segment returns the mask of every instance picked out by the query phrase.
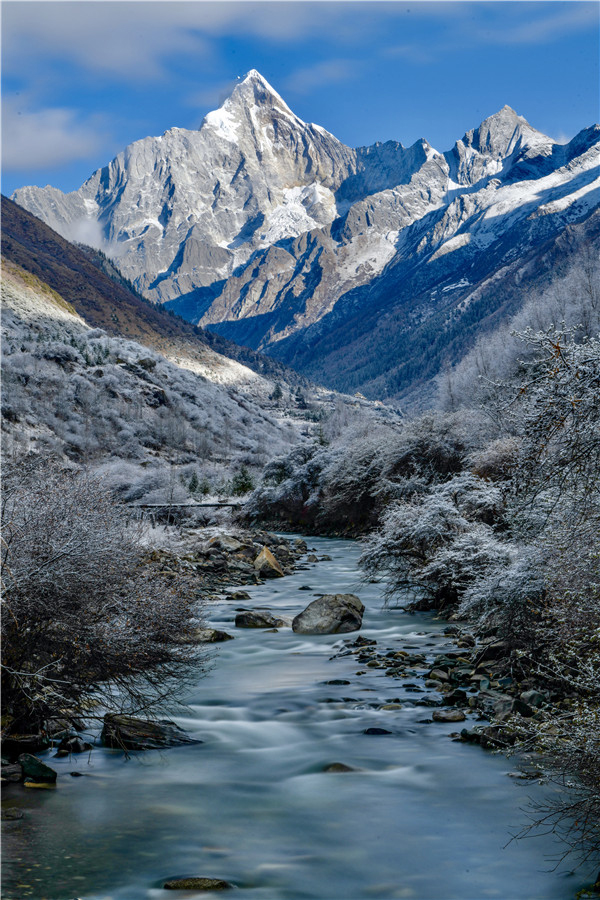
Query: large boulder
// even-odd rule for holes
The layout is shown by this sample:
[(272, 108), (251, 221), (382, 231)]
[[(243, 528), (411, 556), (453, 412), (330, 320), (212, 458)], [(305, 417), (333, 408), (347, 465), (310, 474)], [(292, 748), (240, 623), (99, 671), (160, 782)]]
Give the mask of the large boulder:
[(172, 722), (166, 721), (154, 722), (126, 715), (116, 714), (106, 714), (104, 718), (104, 724), (101, 737), (104, 745), (113, 749), (135, 750), (161, 749), (174, 746), (201, 742), (190, 737), (187, 733)]
[(242, 612), (236, 615), (235, 622), (236, 627), (243, 628), (270, 628), (289, 627), (290, 623), (289, 620), (275, 616), (267, 611), (256, 610)]
[(18, 759), (18, 763), (21, 767), (25, 781), (36, 783), (55, 783), (57, 779), (57, 773), (36, 756), (28, 753), (22, 753)]
[(254, 568), (258, 571), (261, 576), (266, 578), (283, 577), (284, 573), (279, 563), (267, 546), (263, 546), (263, 548), (254, 561)]
[(16, 759), (23, 753), (34, 754), (42, 752), (50, 747), (50, 739), (44, 734), (12, 734), (2, 740), (2, 753), (12, 760)]
[(361, 629), (364, 606), (358, 597), (352, 594), (336, 594), (319, 597), (308, 605), (305, 610), (294, 618), (292, 624), (293, 631), (302, 634), (324, 634), (347, 633)]

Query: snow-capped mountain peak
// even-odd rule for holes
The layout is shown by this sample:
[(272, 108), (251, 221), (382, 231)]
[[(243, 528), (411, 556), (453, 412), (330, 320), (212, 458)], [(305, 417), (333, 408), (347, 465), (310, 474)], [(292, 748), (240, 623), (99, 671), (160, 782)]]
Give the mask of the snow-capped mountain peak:
[(201, 127), (208, 127), (218, 136), (232, 143), (236, 142), (240, 137), (239, 128), (245, 120), (249, 120), (253, 125), (258, 113), (263, 119), (286, 118), (295, 127), (305, 127), (305, 123), (295, 115), (278, 93), (256, 69), (251, 69), (243, 79), (236, 84), (228, 98), (224, 101), (220, 108), (207, 114)]
[(411, 304), (417, 296), (425, 306), (462, 289), (465, 277), (473, 284), (471, 266), (484, 271), (486, 260), (502, 259), (504, 233), (518, 234), (523, 246), (538, 241), (589, 211), (596, 201), (593, 167), (597, 164), (597, 131), (588, 128), (565, 146), (555, 143), (507, 105), (464, 134), (448, 152), (438, 153), (424, 138), (407, 147), (394, 140), (351, 150), (323, 128), (300, 120), (258, 70), (253, 69), (236, 84), (220, 108), (206, 116), (199, 130), (171, 129), (160, 138), (146, 138), (132, 144), (76, 191), (66, 194), (51, 188), (23, 187), (13, 198), (67, 238), (94, 244), (116, 258), (120, 270), (151, 300), (167, 302), (185, 317), (219, 331), (245, 345), (272, 349), (310, 328), (354, 310), (355, 293), (378, 282), (388, 286), (387, 272), (406, 272), (390, 290), (390, 297), (399, 297), (417, 270), (421, 279), (410, 292)]
[(541, 156), (546, 156), (552, 153), (553, 141), (546, 135), (534, 128), (510, 106), (505, 105), (502, 109), (485, 119), (477, 128), (469, 130), (445, 156), (450, 167), (450, 177), (455, 184), (464, 186), (478, 184), (484, 180), (504, 174), (506, 176), (513, 165), (526, 159)]

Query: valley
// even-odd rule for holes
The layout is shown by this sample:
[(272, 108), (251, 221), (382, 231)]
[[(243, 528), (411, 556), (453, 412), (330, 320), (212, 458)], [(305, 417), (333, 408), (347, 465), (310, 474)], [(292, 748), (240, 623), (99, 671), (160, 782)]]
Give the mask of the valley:
[[(597, 896), (600, 798), (600, 569), (600, 125), (591, 125), (562, 143), (540, 132), (507, 104), (440, 153), (423, 137), (407, 148), (396, 140), (352, 149), (321, 126), (302, 121), (257, 69), (251, 69), (196, 129), (175, 128), (132, 142), (74, 191), (28, 185), (2, 199), (3, 759), (6, 898), (151, 900), (166, 890), (242, 889), (257, 898), (474, 898), (504, 894), (519, 899)], [(540, 859), (552, 853), (559, 867), (541, 872)], [(533, 800), (526, 814), (522, 781)], [(530, 832), (537, 841), (509, 840)]]

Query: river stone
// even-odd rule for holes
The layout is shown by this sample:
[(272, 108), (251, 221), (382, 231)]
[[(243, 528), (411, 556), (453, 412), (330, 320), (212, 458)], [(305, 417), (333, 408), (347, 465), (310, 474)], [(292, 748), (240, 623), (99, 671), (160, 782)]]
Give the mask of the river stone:
[(202, 742), (192, 738), (182, 729), (170, 721), (163, 720), (155, 722), (121, 714), (105, 714), (101, 738), (104, 745), (113, 749), (126, 750), (139, 750), (160, 749), (185, 744), (198, 743)]
[(323, 771), (327, 773), (336, 773), (349, 772), (356, 771), (351, 767), (342, 763), (333, 763), (324, 767)]
[(286, 620), (275, 616), (268, 612), (260, 611), (248, 611), (242, 612), (236, 615), (235, 622), (236, 627), (243, 628), (273, 628), (284, 627), (290, 624)]
[(540, 707), (544, 703), (546, 699), (544, 695), (538, 691), (534, 690), (530, 690), (520, 693), (520, 699), (531, 707)]
[(279, 563), (267, 546), (264, 546), (259, 554), (254, 561), (254, 569), (258, 571), (261, 576), (266, 578), (283, 577), (284, 573)]
[(194, 630), (188, 635), (186, 637), (186, 642), (193, 643), (208, 643), (221, 642), (233, 639), (234, 637), (223, 631), (207, 627), (205, 628), (198, 628)]
[(203, 877), (192, 877), (188, 878), (173, 879), (164, 883), (163, 888), (169, 890), (188, 890), (211, 891), (218, 891), (232, 889), (233, 885), (225, 880)]
[(432, 717), (433, 721), (442, 722), (455, 722), (464, 721), (466, 717), (464, 713), (457, 709), (451, 709), (447, 710), (434, 710)]
[(427, 674), (430, 679), (436, 680), (442, 682), (450, 680), (448, 674), (444, 669), (434, 668)]
[(64, 737), (58, 746), (56, 756), (75, 754), (87, 752), (92, 750), (93, 746), (88, 742), (83, 741), (78, 735)]
[(18, 757), (18, 762), (22, 768), (24, 777), (26, 781), (38, 783), (55, 783), (57, 778), (57, 773), (36, 756), (27, 753), (23, 753)]
[(324, 634), (347, 633), (361, 629), (364, 606), (358, 597), (352, 594), (329, 594), (318, 598), (310, 603), (307, 608), (293, 619), (292, 626), (294, 632), (304, 634)]
[(218, 535), (209, 540), (209, 546), (218, 549), (233, 552), (240, 551), (244, 546), (243, 542), (232, 536), (226, 535)]
[(1, 811), (1, 816), (2, 820), (18, 820), (22, 818), (24, 814), (22, 810), (15, 807), (11, 807), (7, 808), (3, 808)]
[(367, 735), (383, 735), (392, 734), (389, 730), (379, 727), (371, 727), (364, 730), (363, 733)]
[(50, 741), (46, 735), (38, 734), (12, 734), (3, 739), (2, 744), (2, 749), (3, 753), (13, 760), (23, 753), (34, 754), (48, 749), (50, 745)]
[(1, 770), (1, 778), (2, 782), (15, 783), (21, 781), (24, 773), (20, 764), (3, 764)]

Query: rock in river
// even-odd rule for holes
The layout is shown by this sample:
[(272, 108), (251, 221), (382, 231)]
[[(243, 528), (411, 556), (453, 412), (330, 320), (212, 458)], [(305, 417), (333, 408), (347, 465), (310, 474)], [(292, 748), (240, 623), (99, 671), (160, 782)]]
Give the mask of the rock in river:
[(113, 749), (128, 750), (137, 750), (160, 749), (185, 744), (202, 742), (192, 738), (184, 731), (172, 722), (166, 721), (154, 722), (137, 718), (132, 716), (116, 714), (106, 714), (104, 718), (104, 725), (101, 736), (104, 745)]
[(172, 879), (164, 883), (164, 889), (173, 890), (219, 891), (233, 888), (233, 885), (226, 881), (218, 879), (203, 877), (192, 877), (186, 878)]
[(352, 632), (361, 628), (364, 606), (358, 597), (352, 594), (336, 594), (319, 597), (308, 605), (305, 610), (294, 618), (292, 624), (293, 631), (302, 634), (328, 634)]
[(222, 642), (233, 639), (233, 636), (223, 631), (207, 627), (203, 627), (195, 629), (186, 636), (189, 643), (211, 643)]
[(12, 782), (20, 782), (24, 774), (22, 768), (19, 764), (3, 764), (1, 770), (1, 781), (9, 783)]
[(242, 612), (236, 615), (235, 622), (236, 627), (245, 628), (276, 628), (289, 626), (289, 621), (273, 615), (267, 611), (254, 610)]
[(455, 722), (464, 721), (466, 717), (462, 711), (457, 709), (450, 709), (446, 710), (435, 710), (432, 714), (432, 719), (437, 722)]
[(24, 780), (34, 783), (55, 783), (57, 778), (57, 773), (36, 756), (26, 753), (19, 755), (18, 762), (22, 768)]
[(267, 546), (264, 546), (260, 553), (256, 558), (254, 562), (254, 567), (262, 577), (266, 578), (283, 577), (284, 573), (279, 563)]

